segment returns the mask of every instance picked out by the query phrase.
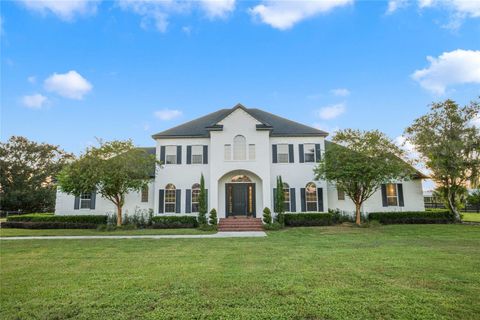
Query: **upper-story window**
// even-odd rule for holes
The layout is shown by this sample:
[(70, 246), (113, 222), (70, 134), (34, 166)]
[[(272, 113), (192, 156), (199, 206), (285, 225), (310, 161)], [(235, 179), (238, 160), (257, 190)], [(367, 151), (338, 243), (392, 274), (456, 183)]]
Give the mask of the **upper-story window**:
[(386, 185), (386, 192), (387, 202), (388, 206), (397, 206), (398, 204), (398, 199), (397, 184), (396, 184), (391, 183)]
[(307, 162), (315, 162), (315, 144), (304, 144), (304, 161)]
[(345, 192), (342, 190), (341, 189), (337, 189), (337, 199), (340, 200), (345, 200)]
[(166, 146), (165, 149), (165, 155), (166, 164), (176, 164), (177, 162), (177, 147), (175, 146)]
[(289, 161), (289, 148), (288, 144), (278, 144), (277, 147), (277, 162), (280, 163), (288, 163)]
[(249, 160), (255, 160), (256, 155), (255, 144), (249, 144)]
[(225, 144), (224, 149), (224, 160), (231, 160), (232, 154), (231, 156), (232, 151), (231, 144)]
[(90, 193), (82, 193), (80, 196), (80, 209), (90, 209), (91, 207), (91, 198), (92, 194)]
[(233, 144), (233, 160), (246, 160), (246, 141), (245, 137), (241, 135), (238, 135), (234, 137)]
[(203, 164), (203, 146), (201, 145), (196, 145), (192, 146), (192, 164)]

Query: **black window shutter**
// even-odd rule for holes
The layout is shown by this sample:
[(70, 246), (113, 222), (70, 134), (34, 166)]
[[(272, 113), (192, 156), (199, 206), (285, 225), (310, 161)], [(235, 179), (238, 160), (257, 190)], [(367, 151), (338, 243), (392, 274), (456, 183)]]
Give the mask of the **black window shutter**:
[(75, 196), (74, 203), (74, 210), (78, 210), (80, 206), (80, 198), (79, 196)]
[(289, 163), (294, 163), (294, 148), (293, 144), (290, 144), (288, 145), (289, 149)]
[(205, 189), (205, 199), (206, 209), (208, 212), (208, 189)]
[(388, 207), (388, 204), (386, 190), (386, 186), (387, 185), (383, 184), (381, 186), (382, 199), (382, 203), (383, 207)]
[(317, 188), (317, 196), (318, 208), (317, 208), (319, 212), (323, 212), (324, 211), (323, 198), (323, 189), (321, 188)]
[(90, 209), (94, 210), (95, 209), (96, 201), (96, 192), (92, 192), (91, 195)]
[(178, 189), (176, 191), (176, 203), (175, 205), (176, 213), (181, 213), (181, 191), (182, 190)]
[(208, 147), (209, 146), (205, 145), (203, 147), (203, 164), (208, 164)]
[(181, 164), (182, 162), (182, 146), (177, 146), (177, 164)]
[(273, 211), (275, 212), (277, 206), (276, 201), (277, 200), (276, 191), (278, 189), (274, 188), (273, 189)]
[(320, 144), (315, 144), (315, 148), (316, 160), (318, 163), (321, 159), (321, 149)]
[(164, 213), (164, 191), (165, 190), (161, 189), (159, 191), (159, 208), (158, 212), (160, 213)]
[(290, 188), (290, 211), (292, 212), (296, 212), (296, 201), (295, 188)]
[(186, 162), (187, 164), (191, 164), (192, 162), (192, 146), (188, 145), (187, 148), (187, 155)]
[(306, 203), (305, 188), (301, 188), (301, 212), (306, 212)]
[(277, 159), (277, 145), (275, 144), (273, 145), (272, 146), (272, 161), (273, 163), (277, 163), (278, 162)]
[(160, 151), (160, 160), (162, 165), (164, 165), (166, 160), (165, 157), (166, 157), (166, 153), (165, 146), (161, 146)]
[(191, 202), (191, 189), (186, 189), (186, 194), (185, 211), (187, 213), (191, 213), (191, 207), (192, 209)]
[(304, 163), (304, 146), (303, 144), (299, 144), (299, 161), (300, 163)]
[(399, 205), (400, 207), (404, 207), (404, 202), (403, 185), (401, 184), (397, 184), (397, 188), (398, 194)]

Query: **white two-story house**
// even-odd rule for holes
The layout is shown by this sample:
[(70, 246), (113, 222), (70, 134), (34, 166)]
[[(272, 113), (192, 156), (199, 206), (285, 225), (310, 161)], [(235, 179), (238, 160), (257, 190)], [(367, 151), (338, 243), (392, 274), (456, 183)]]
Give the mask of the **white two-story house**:
[[(285, 207), (287, 212), (324, 212), (331, 208), (353, 213), (354, 206), (351, 200), (326, 181), (315, 181), (313, 169), (325, 150), (327, 133), (258, 109), (247, 108), (239, 104), (230, 109), (223, 109), (186, 123), (153, 135), (157, 147), (146, 149), (155, 154), (164, 165), (157, 170), (147, 189), (127, 195), (124, 212), (132, 214), (137, 210), (153, 210), (154, 215), (195, 215), (198, 211), (199, 185), (201, 174), (205, 178), (208, 200), (208, 209), (216, 208), (219, 219), (234, 216), (248, 216), (261, 217), (263, 208), (268, 207), (273, 209), (276, 189), (276, 177), (281, 176), (284, 183)], [(362, 210), (366, 212), (383, 211), (424, 211), (421, 175), (417, 179), (392, 183), (384, 186), (366, 202)], [(76, 197), (57, 191), (56, 214), (103, 214), (116, 212), (113, 204), (92, 192)]]

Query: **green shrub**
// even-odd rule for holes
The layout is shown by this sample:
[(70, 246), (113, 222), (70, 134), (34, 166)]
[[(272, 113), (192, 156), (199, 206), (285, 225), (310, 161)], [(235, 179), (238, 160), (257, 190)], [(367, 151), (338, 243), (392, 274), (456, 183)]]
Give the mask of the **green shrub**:
[(93, 229), (97, 228), (97, 224), (87, 223), (80, 223), (60, 222), (42, 221), (44, 222), (38, 221), (9, 221), (1, 223), (1, 228), (11, 228), (34, 229)]
[(201, 225), (197, 228), (200, 230), (205, 231), (217, 231), (217, 225), (211, 225), (205, 224), (207, 225)]
[(274, 231), (282, 229), (284, 227), (279, 222), (275, 221), (269, 224), (264, 224), (263, 227), (265, 230)]
[(265, 207), (263, 211), (263, 222), (266, 224), (271, 224), (272, 222), (272, 217), (270, 209), (267, 207)]
[(432, 224), (451, 223), (455, 222), (455, 217), (452, 213), (447, 210), (443, 210), (441, 211), (438, 210), (434, 211), (425, 211), (403, 212), (373, 212), (368, 215), (369, 220), (376, 220), (383, 224)]
[(152, 219), (153, 223), (151, 228), (157, 228), (161, 229), (166, 228), (195, 228), (199, 225), (196, 216), (154, 216)]
[(107, 216), (103, 215), (62, 215), (40, 214), (24, 214), (26, 215), (10, 216), (7, 219), (8, 222), (47, 222), (70, 223), (75, 223), (92, 224), (96, 225), (101, 224), (105, 224), (107, 221)]
[(210, 211), (209, 216), (209, 221), (210, 225), (212, 225), (216, 226), (218, 223), (217, 214), (216, 209), (212, 208)]
[(329, 209), (328, 212), (329, 213), (332, 215), (332, 223), (335, 224), (339, 224), (347, 222), (351, 222), (354, 223), (355, 221), (355, 216), (351, 214), (345, 212), (338, 209)]
[(285, 226), (285, 213), (277, 213), (277, 215), (275, 217), (275, 221), (279, 223), (282, 227)]
[(332, 215), (328, 213), (290, 213), (284, 214), (285, 226), (324, 226), (332, 224)]

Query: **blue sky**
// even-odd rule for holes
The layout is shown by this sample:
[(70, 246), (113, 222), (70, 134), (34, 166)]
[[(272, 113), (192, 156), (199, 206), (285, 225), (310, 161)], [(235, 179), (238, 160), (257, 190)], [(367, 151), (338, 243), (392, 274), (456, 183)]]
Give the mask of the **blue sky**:
[(12, 135), (22, 135), (34, 140), (58, 144), (68, 151), (78, 153), (98, 138), (108, 139), (132, 139), (139, 146), (153, 146), (152, 134), (207, 113), (240, 103), (248, 107), (257, 107), (330, 132), (341, 128), (379, 129), (396, 139), (414, 119), (427, 111), (429, 103), (451, 97), (463, 105), (480, 95), (480, 1), (445, 0), (395, 1), (364, 1), (342, 0), (299, 2), (248, 1), (173, 1), (163, 2), (131, 1), (78, 1), (57, 2), (39, 0), (35, 1), (1, 1), (1, 141)]

